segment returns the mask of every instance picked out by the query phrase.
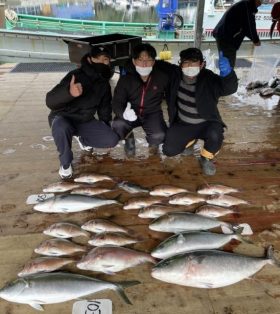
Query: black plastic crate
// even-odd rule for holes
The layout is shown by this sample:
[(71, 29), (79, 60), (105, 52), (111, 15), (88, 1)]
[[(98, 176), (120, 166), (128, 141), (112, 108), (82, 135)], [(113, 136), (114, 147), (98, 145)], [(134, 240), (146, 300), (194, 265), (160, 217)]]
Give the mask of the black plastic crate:
[(131, 55), (132, 51), (134, 47), (142, 42), (142, 37), (138, 36), (127, 35), (116, 33), (112, 34), (90, 37), (86, 37), (82, 38), (72, 39), (67, 38), (63, 39), (68, 45), (69, 58), (72, 63), (80, 64), (80, 61), (83, 56), (90, 51), (92, 46), (101, 46), (105, 47), (110, 53), (112, 57), (112, 65), (124, 65)]

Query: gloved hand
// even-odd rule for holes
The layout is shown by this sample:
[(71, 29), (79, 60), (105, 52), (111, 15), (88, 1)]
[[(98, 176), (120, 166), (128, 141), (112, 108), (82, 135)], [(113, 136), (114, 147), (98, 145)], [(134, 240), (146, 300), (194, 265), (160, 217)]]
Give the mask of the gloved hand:
[(129, 102), (128, 101), (127, 106), (123, 114), (123, 118), (128, 121), (133, 121), (137, 120), (137, 115), (136, 115), (134, 110), (132, 109), (131, 108), (131, 103)]
[(229, 62), (229, 60), (228, 58), (223, 56), (223, 52), (221, 50), (219, 53), (219, 62), (220, 76), (223, 77), (227, 76), (232, 70), (232, 68)]

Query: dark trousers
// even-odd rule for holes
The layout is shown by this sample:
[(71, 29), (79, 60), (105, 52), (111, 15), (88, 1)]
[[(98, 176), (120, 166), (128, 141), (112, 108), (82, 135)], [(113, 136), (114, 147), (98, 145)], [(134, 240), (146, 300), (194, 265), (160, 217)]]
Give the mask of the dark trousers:
[(162, 110), (154, 113), (148, 114), (142, 117), (138, 117), (136, 121), (129, 121), (119, 118), (114, 118), (112, 125), (113, 130), (118, 134), (121, 139), (125, 139), (128, 134), (135, 128), (141, 126), (146, 134), (146, 138), (147, 142), (151, 145), (157, 145), (161, 144), (164, 140), (167, 127), (163, 117)]
[(167, 131), (165, 139), (163, 146), (163, 153), (168, 156), (174, 156), (183, 152), (186, 146), (189, 142), (193, 140), (198, 139), (204, 140), (204, 149), (214, 155), (220, 150), (224, 138), (223, 135), (223, 125), (218, 122), (212, 122), (208, 121), (198, 124), (189, 124), (177, 121)]
[(224, 56), (228, 58), (231, 66), (233, 68), (235, 67), (237, 50), (235, 46), (223, 40), (216, 38), (217, 47), (219, 52), (222, 51)]
[(85, 146), (89, 146), (97, 148), (108, 148), (116, 146), (119, 140), (118, 135), (107, 125), (103, 122), (98, 120), (93, 120), (88, 122), (82, 123), (78, 123), (68, 119), (61, 116), (55, 116), (52, 122), (51, 128), (53, 137), (59, 153), (60, 164), (65, 166), (70, 165), (73, 159), (72, 144), (72, 136), (81, 136), (81, 141)]

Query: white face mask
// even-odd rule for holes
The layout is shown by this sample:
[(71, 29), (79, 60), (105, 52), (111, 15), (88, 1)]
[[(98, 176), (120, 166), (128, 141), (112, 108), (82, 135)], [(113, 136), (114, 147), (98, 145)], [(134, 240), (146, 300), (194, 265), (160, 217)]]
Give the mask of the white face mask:
[(136, 70), (139, 74), (141, 76), (148, 76), (151, 72), (153, 68), (154, 67), (144, 67), (136, 66)]
[(194, 77), (198, 75), (200, 71), (200, 67), (184, 67), (183, 69), (182, 67), (183, 74), (189, 77)]

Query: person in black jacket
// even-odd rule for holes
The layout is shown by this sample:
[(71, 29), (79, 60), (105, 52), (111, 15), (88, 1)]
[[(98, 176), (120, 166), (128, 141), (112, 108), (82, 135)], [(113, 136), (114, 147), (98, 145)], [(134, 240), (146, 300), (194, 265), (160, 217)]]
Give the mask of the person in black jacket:
[(226, 11), (221, 19), (216, 26), (213, 31), (213, 36), (215, 37), (217, 45), (219, 52), (223, 52), (223, 55), (228, 58), (232, 67), (236, 66), (235, 65), (236, 59), (236, 53), (245, 37), (247, 37), (253, 42), (255, 46), (259, 46), (261, 44), (256, 28), (255, 14), (258, 12), (258, 8), (261, 4), (261, 0), (241, 0), (233, 5)]
[(126, 75), (120, 77), (115, 89), (112, 103), (113, 111), (116, 116), (112, 124), (113, 130), (118, 134), (121, 139), (125, 139), (125, 145), (124, 147), (127, 157), (131, 157), (135, 155), (135, 142), (132, 130), (137, 127), (142, 126), (146, 135), (146, 139), (149, 145), (149, 150), (150, 154), (156, 154), (158, 150), (158, 146), (163, 142), (166, 130), (166, 124), (164, 120), (161, 104), (168, 86), (168, 76), (154, 67), (156, 55), (156, 51), (154, 47), (149, 44), (140, 44), (133, 48), (131, 64), (127, 67), (127, 71)]
[[(74, 136), (83, 150), (90, 151), (92, 147), (103, 148), (114, 147), (120, 139), (110, 126), (110, 121), (112, 120), (111, 93), (111, 88), (109, 82), (111, 76), (110, 61), (110, 56), (107, 50), (102, 47), (93, 47), (90, 54), (86, 54), (81, 61), (81, 67), (70, 72), (50, 91), (46, 94), (46, 104), (51, 110), (49, 117), (49, 123), (51, 127), (53, 137), (59, 153), (60, 164), (59, 173), (62, 179), (70, 178), (74, 172), (71, 164), (73, 159), (72, 144), (72, 139)], [(99, 120), (95, 116), (97, 113)]]
[(156, 66), (169, 73), (170, 80), (171, 84), (166, 97), (169, 104), (169, 110), (170, 126), (166, 134), (165, 140), (163, 144), (163, 153), (168, 156), (174, 156), (181, 153), (189, 156), (193, 151), (193, 146), (198, 139), (205, 141), (199, 160), (204, 174), (209, 175), (214, 175), (216, 171), (213, 161), (214, 157), (219, 151), (222, 145), (223, 139), (223, 130), (225, 125), (220, 116), (217, 106), (219, 97), (229, 95), (237, 91), (238, 84), (236, 74), (230, 65), (229, 60), (225, 57), (221, 56), (219, 62), (220, 72), (220, 76), (205, 68), (202, 52), (196, 48), (189, 48), (180, 52), (180, 64), (179, 66), (162, 61), (158, 61)]

